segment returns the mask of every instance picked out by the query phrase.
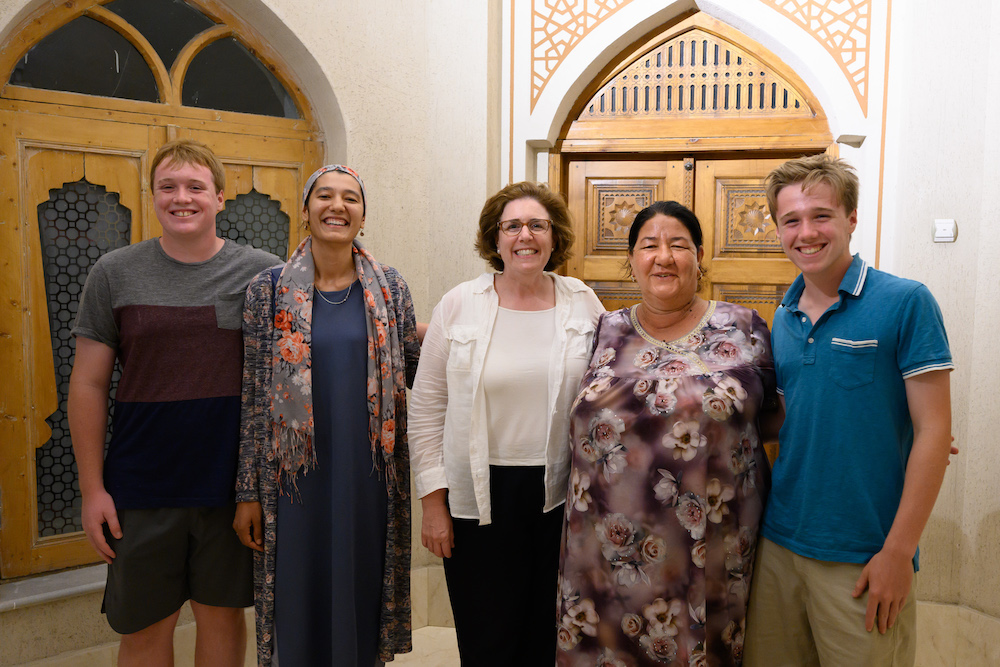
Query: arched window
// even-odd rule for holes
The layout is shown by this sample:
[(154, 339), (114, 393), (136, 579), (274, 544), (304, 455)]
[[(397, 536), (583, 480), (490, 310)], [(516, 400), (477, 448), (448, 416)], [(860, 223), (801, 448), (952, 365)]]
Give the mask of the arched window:
[(0, 401), (5, 407), (0, 444), (0, 575), (6, 578), (97, 560), (81, 531), (79, 488), (66, 419), (67, 385), (76, 343), (69, 334), (86, 273), (103, 252), (159, 235), (147, 176), (150, 157), (169, 139), (191, 137), (209, 144), (226, 165), (225, 209), (217, 218), (220, 235), (285, 256), (300, 240), (298, 196), (305, 178), (318, 165), (324, 149), (308, 103), (288, 69), (254, 31), (216, 2), (200, 4), (195, 0), (107, 0), (47, 5), (14, 32), (0, 58), (0, 125), (12, 129), (0, 135), (0, 222), (0, 253), (5, 297), (0, 304), (0, 363), (9, 377), (0, 389)]

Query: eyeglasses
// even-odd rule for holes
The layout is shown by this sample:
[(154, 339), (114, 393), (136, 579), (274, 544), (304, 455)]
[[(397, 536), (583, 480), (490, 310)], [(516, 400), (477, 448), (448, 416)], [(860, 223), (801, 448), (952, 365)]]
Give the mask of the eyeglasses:
[(500, 221), (498, 224), (500, 231), (509, 236), (516, 236), (520, 234), (522, 227), (526, 226), (532, 235), (536, 235), (543, 234), (549, 230), (551, 226), (550, 220), (536, 218), (525, 221), (516, 219)]

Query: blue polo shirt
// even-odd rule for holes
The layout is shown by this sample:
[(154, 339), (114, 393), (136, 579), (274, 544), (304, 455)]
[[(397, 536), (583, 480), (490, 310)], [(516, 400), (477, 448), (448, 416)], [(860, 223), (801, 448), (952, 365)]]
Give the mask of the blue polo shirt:
[(762, 536), (800, 555), (825, 561), (865, 563), (881, 549), (897, 512), (914, 432), (907, 404), (904, 380), (927, 372), (954, 368), (940, 309), (925, 285), (878, 271), (856, 256), (839, 286), (840, 300), (813, 323), (797, 306), (805, 285), (801, 275), (794, 281), (774, 316), (772, 343), (779, 393), (785, 397), (786, 417), (780, 433), (780, 451), (773, 470), (771, 488), (762, 524)]

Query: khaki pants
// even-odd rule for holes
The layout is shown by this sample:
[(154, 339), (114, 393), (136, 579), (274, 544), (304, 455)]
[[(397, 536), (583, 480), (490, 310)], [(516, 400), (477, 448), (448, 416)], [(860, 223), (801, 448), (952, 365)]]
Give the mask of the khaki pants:
[(915, 599), (916, 581), (893, 627), (882, 636), (876, 628), (867, 633), (864, 625), (868, 593), (855, 600), (851, 594), (863, 569), (863, 565), (820, 561), (800, 556), (761, 537), (758, 545), (755, 571), (747, 616), (744, 667), (863, 667), (912, 667), (915, 659), (916, 605)]

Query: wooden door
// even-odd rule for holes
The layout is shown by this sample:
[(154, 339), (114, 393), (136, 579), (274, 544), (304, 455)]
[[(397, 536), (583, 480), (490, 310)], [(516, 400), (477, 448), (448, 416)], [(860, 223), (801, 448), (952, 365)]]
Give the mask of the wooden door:
[(79, 520), (79, 493), (66, 416), (67, 389), (75, 346), (70, 335), (79, 296), (90, 267), (106, 251), (143, 239), (142, 211), (144, 206), (143, 178), (151, 135), (162, 135), (162, 131), (123, 122), (89, 122), (85, 141), (69, 121), (44, 115), (21, 115), (13, 125), (10, 112), (0, 112), (0, 119), (15, 130), (2, 136), (0, 147), (14, 171), (4, 182), (16, 183), (17, 191), (3, 201), (3, 219), (13, 223), (2, 227), (1, 256), (6, 307), (0, 312), (0, 325), (6, 333), (0, 355), (8, 386), (19, 390), (8, 392), (0, 450), (3, 558), (0, 565), (5, 576), (32, 573), (96, 560), (96, 554), (83, 536)]
[[(301, 224), (301, 192), (305, 181), (319, 163), (318, 144), (298, 138), (272, 137), (240, 133), (197, 130), (182, 130), (177, 136), (198, 140), (210, 146), (224, 164), (226, 171), (226, 185), (225, 190), (226, 210), (219, 217), (219, 234), (227, 236), (226, 220), (230, 217), (241, 226), (240, 232), (250, 232), (255, 240), (254, 244), (285, 259), (304, 237), (304, 230)], [(233, 230), (231, 238), (237, 238), (237, 233)]]
[(638, 301), (638, 287), (626, 276), (626, 265), (628, 234), (631, 223), (639, 211), (657, 200), (674, 199), (692, 206), (691, 171), (693, 166), (690, 160), (675, 159), (655, 161), (603, 161), (575, 160), (568, 163), (568, 204), (574, 222), (576, 237), (572, 256), (566, 266), (566, 272), (587, 282), (610, 311)]
[[(291, 72), (251, 26), (217, 2), (188, 2), (187, 12), (171, 18), (151, 5), (126, 17), (108, 9), (106, 0), (66, 3), (43, 3), (11, 37), (0, 57), (0, 205), (0, 366), (8, 376), (0, 386), (0, 578), (15, 577), (97, 560), (79, 529), (79, 488), (65, 420), (65, 382), (75, 349), (69, 333), (86, 273), (100, 255), (116, 247), (160, 235), (148, 186), (148, 161), (167, 140), (188, 137), (199, 139), (214, 149), (226, 165), (225, 210), (216, 218), (219, 235), (285, 257), (301, 238), (299, 193), (306, 176), (322, 162), (323, 146), (309, 103)], [(62, 66), (83, 48), (117, 59), (122, 39), (137, 53), (124, 58), (119, 78), (83, 77), (78, 69)], [(242, 94), (225, 101), (184, 95), (189, 82), (207, 91), (231, 71), (261, 73), (271, 74), (240, 79)], [(166, 24), (188, 40), (180, 51), (159, 50), (146, 37)], [(80, 42), (95, 26), (109, 37)], [(271, 101), (258, 106), (258, 96)]]
[(692, 157), (655, 161), (601, 160), (574, 159), (567, 164), (568, 202), (577, 234), (573, 258), (567, 263), (566, 272), (589, 283), (609, 310), (636, 303), (640, 298), (637, 286), (625, 277), (628, 230), (637, 212), (656, 200), (675, 200), (694, 210), (702, 225), (705, 254), (702, 265), (708, 270), (698, 293), (705, 298), (734, 302), (757, 310), (768, 323), (797, 270), (783, 255), (767, 207), (763, 181), (768, 172), (783, 161), (779, 159), (698, 160)]
[(0, 165), (2, 182), (16, 184), (9, 197), (0, 199), (0, 219), (14, 223), (0, 226), (0, 257), (3, 294), (11, 296), (0, 307), (0, 341), (0, 366), (9, 374), (0, 429), (0, 539), (3, 543), (0, 572), (5, 578), (98, 561), (80, 527), (80, 495), (66, 416), (66, 399), (75, 346), (70, 334), (81, 290), (91, 266), (105, 252), (161, 234), (148, 184), (149, 160), (171, 136), (196, 138), (212, 147), (226, 166), (225, 210), (216, 218), (220, 235), (263, 248), (283, 257), (301, 240), (299, 193), (305, 178), (319, 161), (317, 143), (296, 138), (158, 127), (118, 120), (89, 120), (81, 133), (78, 120), (47, 114), (0, 110), (0, 123), (13, 130), (0, 136), (0, 153), (13, 158)]
[(737, 303), (757, 310), (770, 326), (775, 310), (798, 271), (783, 253), (777, 235), (777, 230), (768, 210), (764, 180), (769, 172), (782, 163), (782, 159), (697, 160), (695, 170), (695, 212), (702, 224), (705, 250), (703, 264), (707, 271), (706, 286), (712, 299)]

